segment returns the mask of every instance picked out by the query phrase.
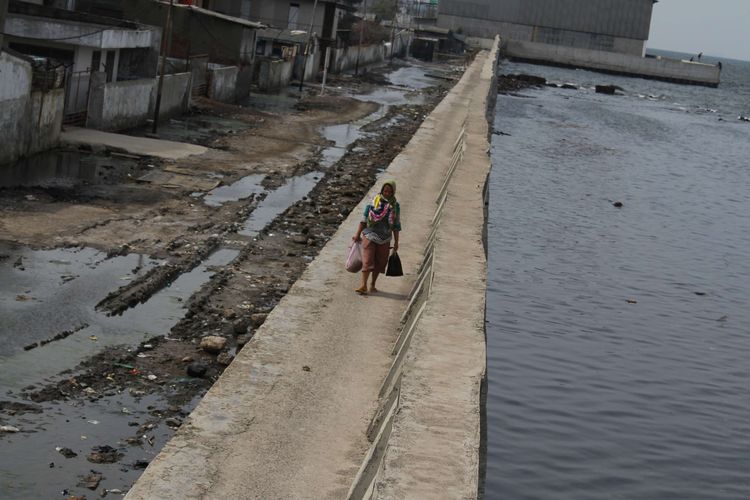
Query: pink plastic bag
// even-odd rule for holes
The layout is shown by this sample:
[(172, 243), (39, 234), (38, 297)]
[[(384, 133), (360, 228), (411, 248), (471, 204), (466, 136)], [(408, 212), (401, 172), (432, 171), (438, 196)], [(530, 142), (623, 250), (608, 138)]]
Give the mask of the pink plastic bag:
[(359, 241), (353, 242), (349, 245), (349, 251), (348, 256), (346, 262), (346, 270), (353, 273), (356, 273), (360, 271), (362, 267), (361, 244)]

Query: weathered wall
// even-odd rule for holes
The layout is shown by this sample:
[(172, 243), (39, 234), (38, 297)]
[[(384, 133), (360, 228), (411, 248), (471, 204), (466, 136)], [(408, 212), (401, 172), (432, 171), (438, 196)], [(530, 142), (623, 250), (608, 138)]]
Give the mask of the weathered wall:
[(458, 32), (467, 33), (473, 37), (479, 37), (487, 40), (486, 46), (491, 44), (492, 39), (499, 34), (506, 39), (544, 43), (596, 50), (623, 53), (639, 56), (643, 55), (645, 44), (643, 39), (619, 37), (597, 33), (580, 32), (497, 21), (489, 19), (476, 19), (446, 14), (441, 14), (438, 21), (439, 26)]
[(236, 66), (225, 67), (209, 69), (209, 78), (208, 97), (215, 100), (223, 102), (234, 102), (236, 97), (236, 87), (239, 70)]
[(102, 72), (92, 73), (88, 115), (86, 127), (104, 130), (121, 130), (144, 125), (148, 119), (156, 83), (156, 79), (145, 79), (106, 83)]
[[(467, 18), (466, 33), (475, 36), (469, 21), (473, 19), (508, 23), (533, 27), (540, 27), (585, 33), (589, 33), (644, 40), (648, 39), (653, 5), (652, 0), (506, 0), (500, 2), (491, 0), (441, 0), (438, 9), (438, 25), (443, 26), (440, 18), (444, 15)], [(501, 32), (506, 36), (513, 37), (513, 33)]]
[(62, 124), (64, 101), (64, 90), (58, 89), (47, 92), (31, 91), (32, 76), (31, 65), (27, 62), (2, 51), (0, 58), (0, 164), (15, 162), (21, 158), (53, 147), (57, 145)]
[(258, 85), (259, 89), (264, 91), (276, 89), (284, 87), (288, 85), (292, 77), (292, 73), (294, 65), (292, 60), (287, 61), (279, 60), (263, 60), (259, 62), (259, 70)]
[(587, 68), (609, 72), (712, 86), (718, 85), (720, 78), (720, 71), (718, 67), (706, 64), (682, 62), (678, 60), (668, 59), (644, 58), (630, 55), (580, 49), (527, 42), (509, 40), (504, 48), (507, 55), (518, 58)]
[(341, 49), (337, 49), (333, 51), (331, 67), (331, 72), (338, 73), (354, 68), (357, 64), (357, 59), (359, 58), (358, 64), (360, 68), (373, 63), (379, 62), (384, 60), (386, 54), (386, 50), (384, 44), (377, 44), (375, 45), (351, 46)]
[[(191, 74), (188, 72), (169, 75), (165, 75), (163, 85), (159, 116), (161, 118), (168, 118), (182, 115), (182, 114), (188, 111)], [(149, 116), (153, 113), (156, 93), (154, 92), (152, 101), (149, 107)]]

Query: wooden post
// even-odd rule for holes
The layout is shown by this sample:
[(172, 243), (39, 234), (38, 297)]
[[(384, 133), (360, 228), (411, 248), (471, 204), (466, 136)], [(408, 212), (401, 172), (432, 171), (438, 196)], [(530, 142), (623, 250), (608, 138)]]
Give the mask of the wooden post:
[(325, 90), (326, 81), (330, 56), (330, 47), (326, 47), (324, 62), (323, 80), (322, 81), (321, 91), (320, 95), (323, 95)]
[(305, 50), (305, 54), (303, 60), (303, 64), (302, 71), (300, 77), (300, 86), (299, 84), (300, 97), (303, 89), (303, 85), (310, 49), (311, 41), (313, 38), (313, 26), (315, 15), (316, 8), (318, 0), (314, 0), (313, 7), (308, 34), (308, 38)]

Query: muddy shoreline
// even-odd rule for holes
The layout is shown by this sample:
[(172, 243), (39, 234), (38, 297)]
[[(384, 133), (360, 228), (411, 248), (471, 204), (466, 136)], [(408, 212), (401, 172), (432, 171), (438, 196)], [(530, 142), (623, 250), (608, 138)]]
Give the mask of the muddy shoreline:
[[(360, 127), (365, 133), (348, 145), (338, 161), (322, 168), (321, 150), (330, 144), (316, 132), (322, 126), (357, 121), (377, 109), (345, 95), (372, 92), (393, 68), (383, 67), (364, 78), (335, 80), (330, 84), (340, 95), (316, 96), (311, 88), (291, 113), (261, 111), (201, 101), (199, 111), (249, 125), (226, 135), (217, 128), (203, 142), (214, 149), (206, 157), (172, 162), (139, 157), (130, 177), (149, 171), (172, 172), (164, 185), (129, 180), (108, 190), (94, 183), (71, 188), (4, 188), (0, 211), (7, 222), (14, 213), (23, 212), (18, 226), (0, 229), (0, 240), (15, 235), (12, 241), (37, 248), (44, 239), (54, 242), (43, 247), (86, 246), (106, 251), (108, 258), (141, 253), (162, 261), (98, 302), (98, 311), (114, 316), (138, 307), (221, 248), (238, 252), (230, 262), (211, 269), (213, 276), (184, 302), (184, 314), (168, 332), (145, 339), (139, 343), (110, 346), (52, 378), (0, 397), (0, 424), (27, 422), (58, 404), (71, 405), (82, 410), (126, 397), (140, 417), (127, 423), (133, 432), (129, 435), (112, 435), (116, 442), (91, 442), (86, 445), (111, 446), (117, 474), (92, 470), (87, 477), (72, 478), (64, 486), (68, 492), (99, 489), (100, 494), (123, 492), (166, 440), (243, 346), (373, 184), (378, 173), (389, 164), (411, 138), (429, 112), (449, 90), (459, 73), (418, 91), (423, 103), (391, 105), (384, 115)], [(302, 175), (314, 176), (315, 187), (255, 234), (242, 234), (243, 224), (273, 190)], [(203, 175), (207, 169), (221, 176), (221, 185), (230, 185), (251, 173), (261, 175), (263, 191), (207, 209), (197, 193), (211, 191)], [(47, 203), (37, 211), (63, 204), (60, 232), (47, 235), (16, 229), (35, 219), (35, 202)], [(204, 337), (222, 337), (220, 347), (200, 346)], [(176, 176), (189, 185), (176, 188), (167, 186)], [(135, 200), (124, 213), (113, 209), (128, 203), (129, 196)], [(92, 448), (84, 458), (93, 465), (97, 451)], [(341, 107), (351, 106), (352, 113), (340, 113)], [(114, 478), (118, 489), (107, 490)], [(288, 145), (280, 131), (288, 132)], [(144, 457), (124, 463), (135, 455)]]

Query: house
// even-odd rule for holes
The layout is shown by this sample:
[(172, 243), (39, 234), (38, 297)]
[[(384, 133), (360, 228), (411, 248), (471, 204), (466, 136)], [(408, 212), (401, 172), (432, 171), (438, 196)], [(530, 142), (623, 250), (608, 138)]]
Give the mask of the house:
[(86, 122), (92, 73), (102, 72), (107, 83), (154, 77), (157, 69), (158, 49), (161, 38), (160, 29), (131, 22), (42, 5), (41, 0), (33, 2), (11, 0), (6, 18), (3, 45), (24, 55), (58, 62), (65, 68), (66, 78), (64, 122), (82, 124)]

